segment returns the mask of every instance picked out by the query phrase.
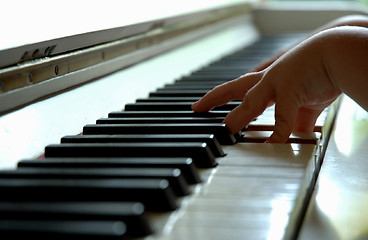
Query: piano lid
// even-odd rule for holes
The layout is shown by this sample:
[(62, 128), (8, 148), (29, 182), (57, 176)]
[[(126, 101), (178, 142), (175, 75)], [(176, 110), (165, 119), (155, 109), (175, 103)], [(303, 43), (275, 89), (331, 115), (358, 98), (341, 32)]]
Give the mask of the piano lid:
[(0, 68), (34, 59), (51, 56), (121, 39), (155, 29), (182, 22), (197, 16), (205, 16), (221, 8), (242, 3), (250, 2), (250, 0), (223, 0), (197, 1), (192, 0), (184, 1), (172, 1), (164, 0), (150, 1), (146, 0), (124, 1), (109, 1), (104, 3), (87, 1), (63, 1), (56, 4), (41, 0), (34, 1), (9, 1), (2, 5), (2, 12), (0, 19), (2, 23), (2, 36), (0, 40)]

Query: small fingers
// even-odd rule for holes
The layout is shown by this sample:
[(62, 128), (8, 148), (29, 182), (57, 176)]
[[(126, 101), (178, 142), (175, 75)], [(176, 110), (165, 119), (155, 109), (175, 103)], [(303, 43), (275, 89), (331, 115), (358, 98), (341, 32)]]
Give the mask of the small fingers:
[(298, 110), (299, 106), (295, 102), (291, 100), (293, 98), (287, 97), (283, 97), (282, 100), (276, 101), (275, 112), (275, 125), (274, 132), (266, 142), (267, 143), (286, 143), (289, 137), (293, 130), (296, 119), (298, 114)]
[(297, 117), (294, 125), (293, 132), (295, 132), (308, 133), (313, 132), (316, 121), (318, 117), (324, 109), (311, 109), (304, 107), (303, 107), (299, 109)]
[(246, 94), (242, 103), (232, 111), (228, 115), (224, 120), (224, 122), (228, 127), (233, 135), (239, 131), (256, 117), (260, 115), (269, 105), (272, 100), (272, 92), (271, 88), (267, 85), (261, 83), (257, 85), (253, 88)]
[(248, 74), (241, 77), (237, 79), (218, 86), (209, 92), (199, 100), (192, 105), (192, 110), (196, 112), (204, 112), (208, 111), (217, 106), (223, 105), (233, 100), (241, 100), (249, 89), (259, 81), (260, 77), (258, 73), (251, 73), (253, 74)]
[(228, 83), (221, 85), (220, 85), (216, 87), (206, 94), (199, 100), (195, 102), (192, 106), (192, 110), (195, 112), (206, 112), (217, 106), (219, 106), (223, 105), (232, 100), (232, 96), (231, 92), (235, 90), (233, 86), (233, 82), (228, 82)]

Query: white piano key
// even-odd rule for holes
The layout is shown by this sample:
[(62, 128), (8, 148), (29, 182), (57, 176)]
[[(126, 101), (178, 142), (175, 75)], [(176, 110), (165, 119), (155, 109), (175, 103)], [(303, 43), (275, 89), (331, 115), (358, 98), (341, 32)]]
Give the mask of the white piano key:
[(301, 184), (301, 179), (282, 179), (268, 178), (238, 177), (229, 177), (225, 176), (215, 175), (212, 180), (210, 185), (206, 188), (201, 191), (202, 194), (218, 195), (220, 196), (229, 194), (242, 196), (244, 197), (250, 195), (271, 195), (275, 193), (289, 194), (293, 194), (298, 191)]
[(205, 196), (200, 196), (196, 197), (195, 204), (189, 205), (186, 209), (187, 211), (204, 212), (218, 212), (222, 213), (233, 212), (240, 212), (257, 214), (258, 213), (263, 213), (273, 211), (278, 209), (281, 204), (274, 204), (277, 202), (282, 202), (284, 211), (289, 213), (292, 209), (294, 198), (290, 196), (288, 198), (284, 196), (278, 199), (270, 199), (266, 197), (262, 196), (250, 196), (245, 198), (228, 195), (215, 198), (209, 198)]
[(209, 171), (200, 172), (205, 175), (203, 183), (198, 185), (196, 191), (190, 196), (182, 198), (182, 209), (170, 214), (151, 216), (154, 223), (154, 229), (161, 229), (148, 239), (251, 239), (280, 239), (287, 230), (288, 223), (300, 209), (300, 201), (305, 195), (305, 186), (310, 185), (309, 168), (313, 170), (317, 146), (310, 144), (264, 144), (243, 143), (233, 146), (229, 146), (225, 148), (228, 155), (222, 158), (218, 167)]
[[(289, 137), (288, 142), (293, 143), (306, 143), (318, 145), (321, 138), (321, 133), (317, 132), (314, 132), (310, 133), (292, 133)], [(245, 131), (243, 137), (245, 142), (249, 142), (262, 143), (266, 141), (271, 135), (274, 132), (270, 131), (261, 130), (253, 131), (255, 130), (251, 131), (247, 130), (249, 131)]]
[(255, 166), (248, 166), (242, 167), (234, 166), (230, 166), (223, 164), (221, 168), (217, 169), (217, 175), (228, 176), (235, 176), (233, 177), (239, 176), (239, 177), (243, 176), (257, 178), (261, 177), (274, 178), (299, 178), (303, 177), (304, 171), (304, 167), (289, 167), (267, 166), (261, 166), (263, 167)]
[(206, 228), (194, 226), (191, 226), (190, 231), (184, 227), (179, 229), (171, 236), (163, 236), (156, 239), (163, 240), (169, 240), (174, 239), (178, 240), (199, 239), (224, 240), (222, 239), (240, 240), (244, 240), (244, 238), (255, 240), (262, 240), (267, 239), (267, 234), (264, 232), (260, 232), (256, 230), (227, 228), (226, 227), (220, 228), (215, 231), (213, 231), (212, 227)]
[(219, 158), (219, 163), (229, 165), (240, 165), (269, 166), (273, 166), (298, 167), (304, 167), (308, 162), (311, 158), (315, 158), (316, 150), (316, 146), (312, 144), (270, 144), (248, 143), (239, 143), (234, 146), (224, 146), (224, 150), (227, 155), (227, 158)]
[(208, 212), (204, 214), (203, 212), (186, 211), (183, 217), (176, 223), (182, 227), (186, 226), (189, 229), (195, 226), (200, 226), (204, 228), (214, 228), (214, 232), (216, 228), (227, 228), (260, 229), (265, 229), (269, 224), (269, 211), (262, 214), (231, 212), (223, 213), (217, 212)]
[[(259, 115), (255, 121), (249, 123), (248, 128), (248, 130), (253, 131), (257, 130), (258, 131), (273, 131), (274, 126), (275, 124), (275, 120), (274, 116), (275, 106), (268, 107), (260, 116)], [(315, 132), (318, 132), (323, 133), (323, 129), (325, 125), (326, 120), (328, 116), (328, 112), (329, 108), (326, 108), (319, 116), (316, 121), (314, 129)]]
[(223, 214), (210, 212), (205, 214), (198, 212), (191, 212), (187, 211), (184, 215), (177, 223), (173, 232), (167, 235), (163, 234), (156, 239), (267, 239), (270, 234), (277, 224), (278, 234), (282, 234), (286, 228), (282, 225), (288, 220), (288, 215), (278, 215), (278, 221), (273, 222), (271, 217), (273, 213), (256, 214), (221, 213)]

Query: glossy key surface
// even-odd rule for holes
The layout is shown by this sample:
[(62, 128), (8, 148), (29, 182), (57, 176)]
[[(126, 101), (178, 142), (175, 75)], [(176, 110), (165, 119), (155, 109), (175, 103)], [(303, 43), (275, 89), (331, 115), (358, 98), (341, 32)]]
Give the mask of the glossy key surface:
[(107, 221), (85, 220), (32, 220), (7, 220), (0, 219), (0, 231), (1, 239), (7, 240), (14, 239), (28, 239), (51, 240), (49, 239), (58, 240), (63, 240), (67, 239), (74, 240), (96, 240), (100, 239), (113, 240), (113, 239), (120, 240), (124, 238), (126, 231), (126, 226), (124, 222), (118, 221), (113, 221), (105, 220)]
[[(126, 110), (124, 111), (190, 111), (192, 108), (192, 104), (195, 102), (138, 102), (136, 103), (126, 104), (124, 109)], [(214, 110), (231, 110), (238, 106), (240, 102), (231, 102), (221, 106), (215, 107)]]
[(136, 142), (191, 142), (205, 142), (211, 150), (216, 157), (224, 156), (225, 155), (222, 148), (213, 134), (175, 134), (138, 134), (132, 135), (127, 134), (123, 135), (73, 135), (65, 136), (61, 139), (61, 143), (96, 143), (131, 142), (129, 143)]
[(97, 124), (117, 124), (138, 123), (221, 123), (225, 119), (221, 117), (204, 118), (206, 117), (167, 117), (157, 118), (151, 117), (143, 118), (145, 117), (130, 118), (126, 117), (128, 118), (101, 118), (96, 121)]
[(3, 200), (0, 204), (0, 219), (15, 220), (46, 220), (50, 221), (61, 220), (73, 220), (114, 221), (121, 221), (125, 223), (126, 227), (126, 235), (135, 237), (140, 236), (145, 236), (152, 233), (152, 230), (145, 214), (143, 204), (136, 202), (49, 202), (45, 201), (35, 202), (5, 202)]
[(149, 96), (155, 96), (164, 97), (168, 96), (183, 97), (201, 97), (205, 95), (208, 91), (206, 90), (173, 90), (167, 89), (169, 90), (160, 90), (150, 93)]
[(212, 111), (206, 112), (196, 113), (192, 111), (116, 111), (108, 114), (108, 117), (111, 118), (133, 117), (207, 117), (220, 117), (224, 118), (228, 115), (230, 111)]
[[(171, 102), (194, 102), (200, 99), (199, 97), (151, 97), (147, 98), (140, 98), (135, 100), (135, 102)], [(182, 86), (185, 87), (186, 85)]]
[(0, 170), (0, 179), (5, 178), (10, 178), (49, 179), (136, 179), (153, 179), (151, 178), (160, 179), (166, 179), (175, 193), (179, 196), (183, 196), (189, 194), (189, 188), (179, 169), (165, 168), (162, 169), (158, 168), (153, 169), (145, 168), (105, 168), (101, 169), (93, 168), (79, 168), (75, 169), (55, 168), (48, 168), (43, 167), (39, 168), (21, 168), (14, 170)]
[(170, 186), (168, 181), (163, 179), (98, 179), (48, 179), (40, 178), (36, 179), (22, 178), (2, 178), (0, 182), (0, 193), (1, 191), (0, 201), (85, 201), (117, 201), (137, 201), (142, 202), (147, 210), (164, 211), (168, 211), (175, 210), (178, 206), (176, 201), (176, 197)]
[(95, 168), (99, 169), (108, 168), (153, 168), (151, 169), (160, 168), (176, 168), (181, 170), (181, 172), (188, 183), (192, 184), (201, 182), (201, 179), (192, 159), (190, 158), (155, 158), (151, 157), (147, 158), (102, 158), (93, 157), (89, 158), (55, 158), (33, 159), (28, 159), (22, 160), (18, 162), (18, 168), (34, 167), (57, 168)]
[(213, 167), (217, 165), (216, 159), (206, 143), (78, 143), (74, 144), (68, 143), (63, 144), (54, 144), (46, 146), (45, 151), (45, 156), (48, 157), (185, 157), (192, 158), (196, 166), (201, 167)]
[(180, 124), (172, 124), (174, 123), (166, 124), (162, 124), (157, 123), (153, 124), (89, 124), (83, 127), (83, 134), (149, 134), (214, 134), (219, 143), (222, 144), (233, 145), (236, 141), (236, 136), (232, 135), (226, 125), (222, 123), (204, 123), (188, 124), (184, 123)]

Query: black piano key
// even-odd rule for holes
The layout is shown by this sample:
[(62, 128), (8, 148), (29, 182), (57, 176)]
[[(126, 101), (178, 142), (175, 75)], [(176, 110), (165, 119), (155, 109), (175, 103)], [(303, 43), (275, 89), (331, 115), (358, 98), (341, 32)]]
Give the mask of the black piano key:
[(236, 62), (242, 63), (242, 65), (245, 65), (249, 66), (255, 64), (256, 64), (260, 61), (264, 60), (266, 52), (262, 50), (263, 51), (260, 51), (256, 50), (256, 51), (249, 49), (244, 49), (244, 50), (224, 57), (219, 60), (219, 61), (213, 63), (224, 63), (226, 66), (226, 63), (231, 62), (231, 63)]
[(92, 158), (55, 158), (33, 159), (25, 159), (18, 162), (17, 166), (18, 168), (27, 167), (39, 167), (72, 168), (143, 168), (175, 168), (180, 169), (184, 177), (189, 184), (194, 184), (199, 183), (202, 181), (196, 168), (191, 158), (98, 158), (94, 157)]
[(161, 118), (148, 118), (138, 117), (136, 118), (101, 118), (96, 121), (96, 124), (128, 124), (141, 123), (139, 124), (146, 123), (222, 123), (224, 119), (224, 118), (219, 117), (209, 118), (197, 117), (199, 118), (191, 117), (175, 117), (169, 118), (171, 117)]
[(198, 77), (194, 77), (188, 76), (180, 79), (175, 80), (174, 83), (171, 84), (175, 85), (179, 85), (177, 86), (183, 85), (185, 86), (190, 85), (194, 85), (199, 83), (211, 85), (216, 86), (227, 82), (231, 80), (232, 79), (221, 78), (217, 80), (212, 78), (203, 76)]
[[(211, 150), (215, 157), (221, 157), (225, 156), (225, 154), (222, 149), (222, 148), (213, 134), (190, 134), (192, 135), (184, 134), (175, 134), (177, 135), (169, 134), (152, 134), (148, 135), (144, 134), (130, 135), (75, 135), (65, 136), (61, 138), (61, 143), (96, 143), (129, 142), (168, 142), (166, 141), (175, 142), (205, 142)], [(112, 120), (114, 118), (108, 118)], [(125, 119), (131, 119), (130, 117)]]
[[(193, 102), (138, 102), (134, 103), (126, 104), (124, 108), (126, 112), (127, 111), (191, 111)], [(224, 105), (216, 107), (212, 110), (231, 110), (238, 106), (241, 103), (236, 101), (234, 102), (230, 102)]]
[(192, 158), (196, 166), (205, 168), (217, 166), (217, 162), (213, 154), (210, 150), (206, 143), (197, 143), (192, 143), (78, 143), (74, 144), (70, 143), (48, 145), (45, 149), (45, 157), (188, 157)]
[(246, 70), (244, 67), (244, 70), (235, 72), (230, 72), (232, 71), (226, 72), (219, 72), (213, 73), (207, 72), (203, 70), (200, 73), (200, 71), (192, 73), (191, 76), (196, 77), (200, 76), (211, 77), (218, 76), (222, 77), (226, 79), (233, 79), (237, 78), (242, 75), (246, 73), (247, 72), (247, 68)]
[(16, 170), (0, 170), (0, 179), (5, 178), (28, 178), (30, 179), (35, 178), (42, 179), (40, 178), (51, 179), (131, 179), (135, 178), (142, 179), (149, 178), (162, 179), (166, 179), (177, 196), (181, 196), (188, 195), (190, 192), (187, 184), (179, 169), (175, 169), (165, 168), (161, 169), (157, 168), (153, 169), (143, 168), (105, 168), (101, 169), (91, 168), (89, 169), (85, 168), (73, 169), (51, 168), (46, 168), (20, 168)]
[(135, 102), (139, 103), (140, 102), (191, 102), (191, 103), (196, 101), (200, 99), (199, 97), (152, 97), (148, 98), (143, 98), (135, 99), (137, 100)]
[(169, 90), (160, 90), (153, 92), (152, 91), (149, 95), (150, 97), (157, 96), (164, 97), (168, 96), (185, 97), (201, 97), (205, 95), (208, 91), (206, 90), (173, 90), (167, 89)]
[(138, 202), (42, 202), (16, 202), (0, 202), (0, 219), (17, 220), (15, 219), (30, 220), (87, 220), (102, 221), (110, 220), (123, 221), (126, 225), (126, 235), (132, 237), (139, 237), (151, 234), (153, 231), (145, 214), (144, 205)]
[(225, 67), (207, 67), (193, 73), (192, 76), (214, 76), (218, 75), (223, 76), (230, 79), (232, 78), (236, 78), (244, 74), (251, 69), (249, 68), (243, 67), (242, 69), (238, 69), (232, 68), (234, 69), (229, 69)]
[[(182, 91), (192, 90), (196, 91), (200, 90), (204, 90), (208, 92), (209, 91), (215, 86), (211, 85), (202, 85), (198, 84), (182, 85), (177, 85), (176, 84), (172, 85), (166, 86), (162, 88), (157, 88), (156, 91), (169, 91), (167, 90), (173, 91), (171, 90), (180, 91), (184, 90)], [(200, 98), (198, 97), (190, 97), (193, 98)]]
[(221, 61), (221, 63), (217, 65), (211, 64), (210, 64), (203, 68), (197, 71), (196, 74), (198, 73), (203, 74), (201, 73), (209, 74), (213, 74), (211, 73), (217, 74), (218, 72), (225, 73), (231, 73), (242, 74), (246, 73), (247, 66), (247, 62), (243, 61), (240, 61), (237, 65), (233, 64), (233, 65), (224, 66), (226, 62), (225, 61)]
[(231, 111), (216, 111), (202, 112), (196, 113), (192, 111), (115, 111), (117, 112), (112, 112), (108, 114), (109, 119), (110, 118), (114, 118), (133, 117), (203, 117), (207, 118), (216, 117), (221, 117), (225, 118), (229, 113)]
[(100, 201), (113, 201), (117, 202), (122, 201), (135, 201), (142, 202), (147, 210), (152, 211), (170, 211), (175, 210), (178, 206), (176, 196), (170, 187), (169, 182), (164, 179), (97, 179), (48, 179), (42, 178), (38, 179), (20, 178), (2, 178), (0, 182), (0, 201), (79, 201), (84, 202), (89, 201), (93, 202)]
[[(163, 87), (166, 89), (177, 90), (190, 89), (194, 90), (203, 89), (209, 90), (208, 91), (220, 84), (212, 83), (208, 83), (210, 82), (204, 83), (206, 82), (200, 82), (196, 84), (195, 83), (187, 84), (178, 84), (181, 82), (178, 82), (174, 84), (167, 84)], [(188, 98), (197, 99), (198, 101), (199, 97), (186, 97)], [(183, 98), (185, 98), (184, 96)]]
[(5, 240), (16, 239), (58, 240), (98, 240), (102, 239), (109, 240), (119, 240), (124, 239), (126, 231), (126, 226), (124, 222), (119, 221), (99, 220), (101, 221), (93, 220), (35, 220), (31, 219), (27, 220), (17, 219), (0, 219), (0, 231), (1, 239)]
[(250, 69), (257, 66), (256, 61), (258, 61), (261, 59), (249, 59), (246, 57), (245, 56), (242, 62), (241, 59), (232, 61), (228, 59), (222, 59), (219, 61), (214, 62), (205, 67), (208, 68), (242, 68), (245, 66), (243, 73), (244, 74), (246, 73), (246, 69)]
[(89, 135), (100, 134), (213, 134), (220, 144), (225, 145), (230, 145), (235, 144), (239, 134), (232, 135), (226, 125), (222, 123), (206, 123), (188, 124), (182, 123), (184, 124), (91, 124), (84, 126), (83, 130), (83, 134)]
[(235, 78), (230, 78), (226, 76), (217, 75), (209, 76), (199, 75), (201, 76), (189, 75), (187, 76), (185, 76), (179, 79), (175, 80), (175, 82), (183, 82), (188, 81), (186, 82), (191, 82), (194, 84), (200, 81), (211, 81), (220, 83), (220, 84), (228, 81), (233, 79)]

